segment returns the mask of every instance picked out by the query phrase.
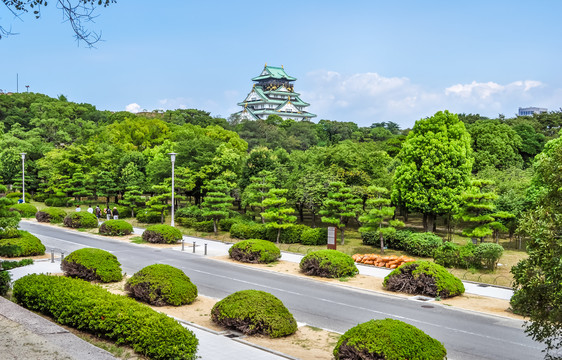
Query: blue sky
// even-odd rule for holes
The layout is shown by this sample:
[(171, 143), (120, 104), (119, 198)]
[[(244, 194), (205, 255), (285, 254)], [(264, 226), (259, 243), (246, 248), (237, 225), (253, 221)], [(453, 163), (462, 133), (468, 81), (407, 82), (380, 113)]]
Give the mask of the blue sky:
[(20, 35), (0, 39), (0, 90), (15, 91), (17, 72), (21, 91), (29, 90), (55, 96), (63, 94), (71, 101), (91, 103), (101, 110), (198, 108), (225, 117), (239, 110), (237, 105), (251, 89), (251, 78), (258, 75), (265, 64), (284, 67), (289, 74), (297, 78), (295, 89), (318, 119), (352, 121), (366, 127), (374, 122), (393, 121), (410, 128), (416, 120), (445, 109), (455, 112), (477, 113), (494, 118), (500, 113), (513, 117), (519, 106), (538, 106), (557, 111), (562, 105), (562, 71), (560, 66), (562, 34), (562, 1), (296, 1), (268, 2), (246, 1), (174, 1), (120, 0), (108, 8), (97, 10), (99, 16), (89, 28), (102, 31), (103, 40), (95, 49), (75, 45), (70, 28), (52, 2), (42, 10), (42, 19), (36, 20), (29, 14), (15, 20), (4, 8), (0, 8), (0, 23)]

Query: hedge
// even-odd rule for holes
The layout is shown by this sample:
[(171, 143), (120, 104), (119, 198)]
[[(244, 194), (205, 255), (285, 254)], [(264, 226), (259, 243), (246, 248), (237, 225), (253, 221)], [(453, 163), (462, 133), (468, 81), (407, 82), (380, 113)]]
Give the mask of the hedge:
[(446, 350), (442, 343), (431, 337), (418, 328), (401, 321), (387, 318), (383, 320), (371, 320), (351, 328), (342, 335), (334, 349), (333, 354), (336, 360), (349, 360), (353, 359), (374, 360), (384, 359), (389, 360), (415, 359), (420, 360), (442, 360), (446, 358)]
[(162, 306), (167, 305), (178, 306), (192, 303), (198, 295), (196, 286), (191, 282), (189, 277), (181, 270), (172, 266), (163, 264), (154, 264), (143, 268), (128, 279), (125, 285), (125, 291), (132, 297), (155, 306)]
[(111, 339), (117, 343), (130, 345), (135, 351), (152, 359), (196, 359), (198, 341), (194, 334), (185, 328), (175, 320), (125, 296), (113, 294), (102, 288), (81, 280), (40, 274), (31, 274), (14, 282), (13, 295), (17, 303), (31, 310), (37, 311), (53, 318), (59, 323), (89, 332), (99, 337)]
[(194, 218), (198, 222), (206, 220), (204, 216), (203, 217), (203, 212), (198, 206), (194, 205), (193, 206), (178, 208), (175, 213), (175, 218)]
[[(390, 234), (385, 235), (383, 239), (386, 247), (392, 249), (401, 250), (405, 250), (408, 239), (413, 233), (413, 231), (401, 229), (403, 230), (398, 230)], [(380, 239), (379, 232), (375, 231), (371, 231), (369, 232), (362, 232), (361, 234), (362, 240), (364, 245), (369, 245), (380, 246)]]
[(61, 263), (61, 268), (67, 276), (83, 279), (87, 281), (98, 280), (104, 283), (120, 281), (123, 277), (121, 268), (116, 256), (104, 250), (93, 248), (83, 248), (70, 253)]
[(256, 239), (250, 239), (241, 241), (231, 246), (229, 250), (229, 256), (238, 261), (250, 263), (270, 263), (278, 260), (281, 256), (279, 248), (269, 241)]
[(433, 251), (437, 248), (443, 244), (442, 238), (430, 232), (424, 233), (413, 233), (406, 239), (405, 250), (410, 254), (416, 256), (429, 257), (433, 257)]
[(69, 214), (64, 218), (63, 222), (64, 226), (72, 228), (98, 228), (98, 221), (97, 217), (93, 214), (86, 211), (81, 211), (79, 212), (73, 212)]
[(71, 198), (62, 197), (64, 198), (58, 197), (53, 197), (45, 199), (45, 205), (46, 205), (50, 207), (67, 207), (70, 202)]
[(180, 217), (176, 217), (175, 219), (177, 224), (178, 224), (187, 228), (193, 228), (194, 225), (197, 221), (198, 220), (194, 218)]
[[(280, 243), (290, 244), (297, 243), (301, 243), (301, 234), (306, 230), (311, 228), (307, 226), (301, 224), (297, 224), (282, 230), (280, 234)], [(266, 231), (266, 239), (270, 241), (275, 242), (277, 238), (278, 229), (272, 228), (267, 228)]]
[(211, 220), (206, 220), (204, 221), (196, 222), (193, 224), (193, 228), (197, 231), (202, 232), (214, 232), (214, 228), (213, 221)]
[(211, 311), (211, 319), (216, 323), (225, 327), (237, 329), (247, 335), (262, 334), (275, 338), (291, 335), (297, 331), (297, 323), (293, 316), (279, 299), (267, 292), (255, 290), (243, 290), (232, 294), (217, 302)]
[(61, 223), (62, 223), (64, 219), (67, 215), (66, 211), (62, 209), (54, 207), (47, 207), (37, 212), (35, 216), (38, 222)]
[(336, 250), (331, 250), (320, 250), (311, 252), (304, 257), (303, 258), (300, 263), (300, 268), (306, 275), (335, 278), (357, 275), (358, 270), (352, 257)]
[(159, 212), (151, 211), (144, 209), (146, 210), (139, 210), (136, 214), (136, 218), (139, 222), (153, 224), (162, 222), (161, 221), (161, 215)]
[(436, 263), (445, 267), (467, 268), (476, 265), (475, 260), (474, 251), (477, 247), (470, 242), (463, 246), (450, 242), (446, 242), (438, 248), (434, 250), (433, 257)]
[(462, 281), (447, 271), (443, 266), (427, 261), (416, 261), (405, 263), (397, 268), (384, 278), (383, 286), (390, 291), (397, 291), (414, 294), (445, 298), (452, 297), (462, 294), (465, 290)]
[(266, 234), (267, 230), (265, 224), (249, 223), (237, 223), (233, 224), (230, 230), (230, 236), (234, 238), (243, 239), (267, 239)]
[(20, 203), (22, 204), (18, 204), (10, 205), (9, 211), (18, 211), (21, 215), (22, 217), (27, 218), (33, 217), (37, 214), (37, 209), (34, 205), (26, 203)]
[(6, 197), (10, 199), (21, 199), (23, 197), (23, 193), (21, 192), (11, 192), (6, 194)]
[(108, 220), (103, 222), (99, 229), (99, 233), (105, 235), (115, 236), (119, 236), (130, 235), (133, 231), (133, 226), (129, 223), (123, 220)]
[(146, 228), (142, 235), (143, 240), (148, 242), (155, 243), (164, 243), (173, 244), (182, 239), (182, 235), (180, 231), (176, 228), (169, 225), (163, 224), (158, 225), (152, 225)]
[(327, 232), (328, 232), (327, 228), (309, 228), (304, 230), (301, 234), (301, 243), (304, 245), (327, 245)]
[[(43, 255), (45, 252), (45, 247), (37, 237), (26, 231), (19, 230), (14, 232), (15, 237), (6, 237), (0, 238), (0, 256), (13, 257)], [(6, 233), (2, 236), (7, 236)]]
[(19, 267), (30, 265), (34, 263), (33, 259), (23, 259), (19, 261), (2, 261), (1, 263), (3, 271), (4, 270), (10, 270)]
[(10, 288), (10, 284), (11, 278), (10, 273), (7, 271), (0, 271), (0, 296), (4, 296), (6, 295)]
[(221, 219), (219, 222), (219, 228), (221, 231), (225, 231), (229, 232), (231, 229), (232, 225), (241, 221), (241, 219), (239, 218), (224, 218), (226, 219)]

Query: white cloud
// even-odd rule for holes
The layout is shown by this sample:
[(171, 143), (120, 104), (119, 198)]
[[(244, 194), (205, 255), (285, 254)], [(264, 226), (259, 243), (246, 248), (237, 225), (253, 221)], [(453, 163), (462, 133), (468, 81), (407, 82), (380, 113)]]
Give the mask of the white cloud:
[(318, 114), (318, 119), (329, 119), (341, 121), (352, 121), (366, 127), (374, 122), (393, 121), (405, 128), (413, 126), (415, 120), (429, 116), (440, 110), (448, 110), (459, 113), (480, 113), (481, 115), (493, 117), (502, 112), (511, 117), (519, 106), (543, 106), (541, 100), (551, 96), (544, 94), (547, 87), (543, 82), (532, 80), (519, 80), (506, 84), (502, 84), (491, 81), (485, 82), (458, 83), (442, 89), (434, 89), (418, 84), (413, 84), (408, 77), (385, 77), (377, 73), (370, 72), (345, 75), (332, 71), (321, 70), (306, 74), (309, 90), (301, 91), (302, 99), (310, 103), (309, 111)]
[(125, 111), (131, 112), (132, 113), (136, 113), (140, 111), (141, 110), (141, 106), (139, 104), (135, 103), (131, 103), (125, 107)]

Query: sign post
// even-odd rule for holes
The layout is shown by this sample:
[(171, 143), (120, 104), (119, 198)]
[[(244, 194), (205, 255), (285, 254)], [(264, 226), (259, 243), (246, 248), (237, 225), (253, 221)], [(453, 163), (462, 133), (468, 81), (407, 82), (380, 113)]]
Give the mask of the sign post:
[(331, 249), (336, 250), (337, 236), (337, 228), (335, 227), (328, 227), (327, 244), (327, 249)]

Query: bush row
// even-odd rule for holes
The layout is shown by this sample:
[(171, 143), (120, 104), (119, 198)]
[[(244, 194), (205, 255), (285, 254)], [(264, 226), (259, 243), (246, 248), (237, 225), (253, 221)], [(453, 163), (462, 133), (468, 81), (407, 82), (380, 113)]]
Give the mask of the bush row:
[[(384, 242), (387, 247), (393, 249), (406, 251), (409, 254), (415, 256), (429, 257), (433, 256), (433, 251), (443, 244), (443, 240), (438, 236), (430, 232), (424, 233), (419, 233), (408, 230), (399, 230), (384, 237)], [(380, 240), (378, 232), (363, 232), (361, 234), (364, 245), (380, 245)]]
[(19, 267), (30, 265), (34, 263), (33, 259), (23, 259), (19, 261), (2, 261), (1, 264), (2, 270), (10, 270)]
[(478, 268), (485, 268), (491, 270), (495, 269), (496, 266), (503, 253), (503, 248), (501, 245), (493, 243), (483, 243), (476, 245), (470, 242), (463, 246), (450, 242), (446, 242), (434, 251), (433, 256), (436, 263), (446, 267), (467, 268), (471, 267)]
[(102, 288), (79, 279), (33, 274), (19, 279), (14, 283), (13, 294), (16, 302), (27, 308), (52, 317), (61, 324), (88, 331), (92, 334), (132, 346), (135, 351), (145, 355), (152, 359), (195, 359), (198, 343), (197, 339), (193, 333), (165, 314), (160, 314), (149, 307), (125, 296), (112, 294)]
[[(301, 243), (307, 245), (325, 245), (327, 242), (327, 228), (311, 228), (305, 225), (298, 224), (300, 225), (295, 225), (281, 231), (280, 242), (289, 244), (296, 243)], [(268, 229), (265, 224), (242, 222), (231, 224), (230, 231), (231, 237), (242, 239), (260, 239), (272, 241), (276, 241), (277, 233), (277, 229)]]

